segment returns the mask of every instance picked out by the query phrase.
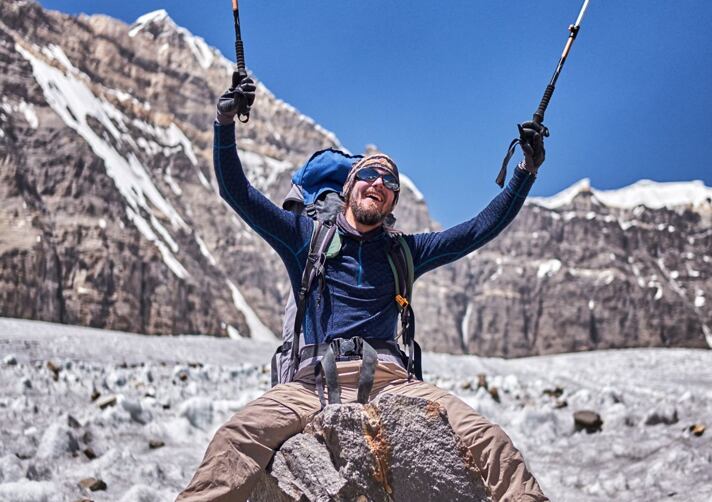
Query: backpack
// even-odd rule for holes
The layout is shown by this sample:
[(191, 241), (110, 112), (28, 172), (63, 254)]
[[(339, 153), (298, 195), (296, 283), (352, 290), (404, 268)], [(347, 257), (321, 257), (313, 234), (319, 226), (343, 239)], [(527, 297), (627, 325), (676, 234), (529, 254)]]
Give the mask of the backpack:
[[(324, 280), (324, 268), (326, 260), (337, 256), (341, 248), (341, 241), (335, 222), (337, 214), (343, 210), (344, 202), (340, 194), (352, 165), (362, 157), (350, 155), (339, 150), (332, 148), (316, 152), (292, 177), (292, 186), (283, 203), (283, 208), (298, 214), (309, 216), (315, 222), (309, 246), (309, 251), (299, 291), (296, 296), (290, 294), (285, 306), (282, 336), (283, 343), (276, 350), (271, 362), (271, 386), (292, 381), (299, 369), (300, 351), (305, 347), (301, 329), (309, 292), (317, 281), (320, 288)], [(398, 346), (395, 335), (391, 346), (408, 370), (408, 374), (422, 380), (422, 372), (420, 362), (420, 348), (414, 339), (415, 321), (410, 301), (414, 277), (413, 260), (407, 243), (400, 233), (389, 231), (388, 258), (394, 278), (396, 295), (401, 321), (401, 335), (408, 350), (408, 356)], [(313, 364), (318, 362), (319, 346), (311, 346), (314, 350)], [(386, 224), (392, 225), (393, 219)]]

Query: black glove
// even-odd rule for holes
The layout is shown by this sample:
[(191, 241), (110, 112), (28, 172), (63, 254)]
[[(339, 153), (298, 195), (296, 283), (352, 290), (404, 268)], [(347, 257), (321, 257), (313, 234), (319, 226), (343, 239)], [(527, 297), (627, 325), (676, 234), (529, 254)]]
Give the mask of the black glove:
[(238, 85), (227, 90), (219, 99), (217, 105), (217, 121), (221, 124), (228, 124), (234, 121), (235, 115), (245, 116), (249, 114), (255, 99), (255, 93), (256, 87), (254, 81), (250, 78), (246, 76)]
[(542, 125), (532, 121), (528, 121), (518, 125), (520, 136), (520, 146), (524, 155), (523, 168), (533, 174), (537, 173), (538, 169), (545, 159), (545, 152), (543, 138), (549, 135), (548, 129)]

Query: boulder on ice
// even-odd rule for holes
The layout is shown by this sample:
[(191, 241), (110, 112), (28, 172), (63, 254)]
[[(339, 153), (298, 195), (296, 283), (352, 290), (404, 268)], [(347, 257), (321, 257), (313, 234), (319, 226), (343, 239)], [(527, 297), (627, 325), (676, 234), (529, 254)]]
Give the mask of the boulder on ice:
[(489, 497), (470, 453), (453, 432), (449, 424), (446, 411), (436, 403), (417, 398), (385, 394), (373, 402), (363, 405), (357, 403), (327, 406), (304, 431), (285, 442), (253, 491), (250, 499), (254, 502), (307, 500), (362, 501), (490, 501)]

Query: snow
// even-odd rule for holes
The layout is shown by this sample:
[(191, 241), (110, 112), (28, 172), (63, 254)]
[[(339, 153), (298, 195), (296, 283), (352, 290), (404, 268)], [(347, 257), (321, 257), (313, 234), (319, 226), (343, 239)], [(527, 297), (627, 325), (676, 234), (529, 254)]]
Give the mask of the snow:
[(703, 324), (702, 327), (703, 333), (705, 337), (708, 347), (712, 348), (712, 329), (710, 329), (707, 325)]
[(412, 192), (414, 196), (416, 201), (421, 202), (425, 200), (424, 196), (418, 189), (413, 181), (404, 174), (400, 173), (399, 177), (401, 184), (405, 186), (408, 190)]
[(11, 115), (17, 112), (21, 113), (28, 124), (32, 129), (37, 129), (39, 125), (39, 120), (34, 109), (33, 105), (22, 100), (15, 104), (11, 103), (4, 95), (0, 105), (0, 109), (6, 113)]
[(704, 291), (698, 289), (697, 291), (696, 289), (696, 294), (694, 302), (694, 306), (697, 308), (702, 308), (705, 304), (705, 300)]
[[(0, 348), (15, 355), (16, 365), (0, 365), (0, 419), (5, 426), (0, 431), (0, 500), (55, 502), (82, 498), (76, 481), (92, 475), (107, 481), (107, 491), (91, 494), (95, 500), (172, 500), (193, 474), (213, 433), (230, 415), (269, 388), (269, 360), (276, 344), (249, 339), (221, 339), (202, 336), (153, 337), (41, 322), (0, 318)], [(706, 502), (712, 497), (712, 442), (709, 419), (712, 415), (712, 351), (687, 349), (628, 349), (556, 355), (509, 360), (424, 353), (425, 380), (453, 392), (492, 421), (501, 425), (519, 448), (550, 500), (602, 501), (612, 499), (626, 501), (667, 499), (672, 490), (681, 501)], [(572, 412), (590, 408), (603, 416), (603, 430), (596, 434), (574, 433)], [(117, 404), (102, 410), (88, 398), (94, 388), (104, 396), (117, 395)], [(479, 373), (485, 374), (490, 388), (499, 388), (500, 403), (476, 385)], [(677, 413), (677, 424), (644, 425), (652, 415), (672, 417)], [(708, 430), (699, 438), (687, 430), (694, 423), (706, 423)], [(26, 477), (30, 465), (44, 474), (42, 481), (30, 481)], [(55, 382), (45, 364), (50, 359), (61, 369)], [(149, 439), (160, 439), (166, 445), (158, 449), (147, 448)], [(543, 391), (560, 387), (563, 394), (557, 398), (546, 396)], [(82, 451), (90, 445), (98, 457), (90, 460)], [(77, 421), (79, 428), (68, 427), (68, 414)], [(25, 378), (32, 382), (32, 388), (15, 385)], [(73, 456), (73, 437), (81, 449)]]
[(467, 347), (468, 343), (468, 337), (469, 333), (468, 330), (469, 324), (473, 309), (473, 303), (468, 303), (465, 314), (464, 314), (461, 325), (461, 336), (463, 347)]
[(177, 26), (170, 17), (165, 9), (160, 9), (140, 16), (132, 25), (129, 30), (129, 37), (134, 37), (150, 24), (159, 23), (164, 25), (165, 29), (174, 31), (180, 34), (191, 52), (200, 66), (205, 69), (209, 68), (216, 58), (216, 51), (207, 45), (203, 38), (192, 34), (187, 29)]
[[(161, 221), (168, 219), (174, 229), (188, 230), (188, 226), (173, 206), (163, 195), (152, 181), (148, 171), (131, 149), (141, 148), (153, 154), (173, 155), (176, 150), (182, 150), (195, 168), (201, 184), (209, 189), (210, 185), (198, 167), (198, 161), (190, 141), (174, 123), (162, 128), (137, 119), (130, 120), (110, 103), (92, 93), (86, 83), (89, 78), (73, 66), (60, 47), (52, 45), (42, 50), (45, 55), (60, 62), (68, 74), (42, 61), (17, 44), (15, 49), (32, 65), (34, 77), (42, 88), (48, 103), (66, 124), (80, 134), (96, 154), (104, 160), (107, 172), (128, 204), (126, 210), (130, 219), (143, 235), (158, 247), (165, 263), (178, 278), (188, 277), (188, 272), (174, 255), (178, 250), (178, 244)], [(88, 124), (89, 117), (99, 122), (112, 138), (113, 143)], [(179, 195), (183, 192), (167, 170), (164, 179), (175, 195)], [(127, 132), (127, 123), (146, 133), (146, 137), (141, 137), (135, 142)], [(129, 94), (109, 90), (120, 99), (132, 99)], [(32, 124), (31, 106), (21, 107)], [(128, 153), (120, 153), (115, 145), (123, 145), (129, 149)]]
[(274, 342), (278, 341), (277, 337), (259, 320), (259, 318), (244, 298), (237, 287), (232, 281), (228, 280), (227, 283), (231, 291), (234, 304), (238, 311), (243, 314), (250, 330), (251, 338), (260, 341)]
[(177, 277), (183, 279), (190, 275), (179, 261), (171, 252), (164, 242), (160, 240), (149, 224), (135, 212), (127, 206), (126, 211), (128, 217), (145, 238), (154, 243), (158, 248), (163, 258), (164, 262)]
[(551, 259), (541, 263), (538, 268), (537, 273), (537, 277), (541, 279), (542, 278), (553, 275), (561, 269), (562, 264), (560, 260), (556, 259)]
[(194, 237), (199, 247), (201, 254), (206, 257), (211, 265), (217, 266), (217, 262), (213, 256), (210, 252), (209, 249), (203, 240), (199, 235), (195, 234)]
[(551, 209), (553, 209), (570, 204), (577, 195), (582, 192), (591, 191), (590, 180), (589, 178), (585, 178), (555, 195), (550, 197), (528, 197), (528, 202)]
[(710, 203), (712, 196), (712, 188), (705, 186), (703, 182), (699, 180), (687, 182), (657, 182), (649, 180), (640, 180), (626, 187), (614, 190), (596, 190), (591, 187), (589, 178), (585, 178), (559, 193), (550, 197), (532, 197), (527, 200), (532, 203), (551, 209), (556, 209), (571, 203), (578, 194), (584, 192), (591, 192), (595, 199), (610, 207), (624, 209), (634, 209), (638, 212), (637, 206), (643, 206), (653, 209), (690, 205), (697, 206)]
[(128, 33), (129, 37), (135, 37), (137, 33), (144, 29), (146, 25), (155, 22), (159, 22), (165, 20), (170, 20), (170, 17), (165, 9), (160, 9), (145, 14), (136, 19), (136, 20), (130, 29)]

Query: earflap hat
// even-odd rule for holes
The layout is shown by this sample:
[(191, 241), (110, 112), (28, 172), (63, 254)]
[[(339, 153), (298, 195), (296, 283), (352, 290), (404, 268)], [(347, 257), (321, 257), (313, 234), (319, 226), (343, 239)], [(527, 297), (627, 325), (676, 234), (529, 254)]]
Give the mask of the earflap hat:
[[(378, 168), (387, 171), (396, 177), (400, 184), (399, 173), (396, 163), (391, 158), (384, 154), (380, 153), (364, 157), (353, 164), (351, 169), (344, 184), (342, 192), (342, 196), (347, 203), (352, 189), (356, 181), (356, 173), (361, 170), (367, 168)], [(397, 204), (400, 192), (396, 190), (393, 206)]]

